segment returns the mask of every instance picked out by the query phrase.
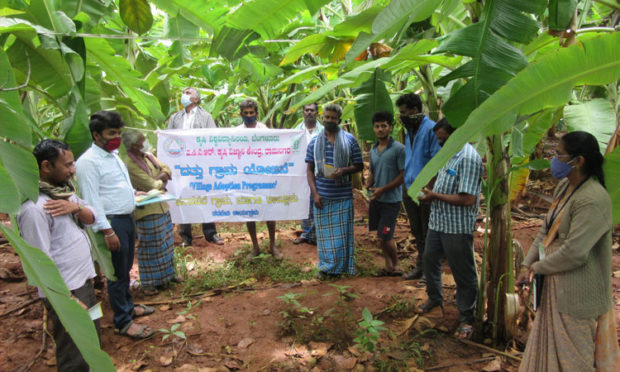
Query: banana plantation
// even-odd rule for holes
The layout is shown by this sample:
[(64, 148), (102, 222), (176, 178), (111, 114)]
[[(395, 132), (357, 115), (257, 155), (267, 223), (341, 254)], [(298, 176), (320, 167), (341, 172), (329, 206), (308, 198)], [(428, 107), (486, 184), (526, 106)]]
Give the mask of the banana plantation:
[[(167, 129), (167, 119), (181, 107), (180, 96), (186, 87), (196, 87), (201, 95), (201, 107), (210, 113), (220, 129), (241, 124), (239, 103), (249, 98), (257, 102), (259, 120), (271, 128), (290, 129), (301, 121), (303, 105), (336, 103), (343, 108), (342, 121), (367, 152), (375, 140), (371, 118), (377, 110), (398, 114), (396, 99), (406, 93), (417, 93), (422, 99), (426, 116), (436, 121), (445, 116), (456, 129), (407, 190), (415, 196), (466, 143), (472, 143), (485, 162), (480, 228), (479, 292), (475, 324), (480, 340), (496, 350), (508, 350), (516, 335), (516, 319), (505, 316), (517, 288), (515, 280), (525, 247), (514, 243), (512, 213), (531, 183), (530, 175), (545, 173), (550, 163), (542, 154), (545, 140), (557, 132), (586, 131), (595, 136), (605, 157), (604, 170), (615, 223), (620, 223), (620, 91), (620, 2), (611, 0), (233, 0), (0, 0), (0, 212), (3, 216), (0, 232), (18, 255), (29, 285), (41, 287), (93, 371), (121, 370), (118, 354), (147, 356), (132, 363), (136, 370), (161, 370), (189, 363), (199, 369), (203, 360), (228, 360), (211, 363), (227, 370), (322, 370), (319, 356), (307, 364), (285, 365), (269, 350), (256, 351), (270, 356), (263, 366), (233, 358), (227, 348), (209, 353), (192, 349), (190, 331), (171, 326), (163, 317), (150, 351), (159, 349), (160, 341), (174, 351), (171, 361), (138, 353), (137, 348), (125, 349), (111, 342), (100, 344), (88, 313), (73, 300), (54, 263), (43, 252), (22, 240), (15, 217), (25, 199), (37, 200), (39, 170), (32, 149), (45, 137), (68, 142), (76, 159), (92, 145), (89, 116), (101, 110), (119, 111), (127, 127), (141, 130), (155, 145), (157, 130)], [(387, 365), (386, 349), (367, 349), (354, 365), (332, 367), (336, 370), (366, 370), (391, 370), (417, 370), (405, 359), (426, 359), (428, 368), (432, 364), (423, 346), (415, 356), (407, 353), (402, 364)], [(371, 314), (346, 310), (342, 313), (353, 318), (353, 327), (381, 328)], [(355, 295), (337, 284), (327, 287), (334, 294), (335, 312), (341, 311)], [(192, 289), (185, 286), (179, 302), (188, 312), (211, 306), (210, 299), (192, 303)], [(301, 298), (283, 294), (282, 303), (297, 312), (286, 312), (282, 321), (301, 318)], [(377, 345), (369, 335), (357, 333), (356, 344)], [(403, 127), (397, 118), (392, 136), (403, 142)], [(0, 370), (17, 367), (0, 353)], [(261, 334), (251, 327), (245, 336), (257, 341)], [(297, 337), (287, 347), (303, 341), (297, 328)], [(415, 338), (409, 338), (408, 350), (412, 350)], [(178, 254), (177, 264), (189, 256)], [(202, 358), (190, 363), (191, 356)]]

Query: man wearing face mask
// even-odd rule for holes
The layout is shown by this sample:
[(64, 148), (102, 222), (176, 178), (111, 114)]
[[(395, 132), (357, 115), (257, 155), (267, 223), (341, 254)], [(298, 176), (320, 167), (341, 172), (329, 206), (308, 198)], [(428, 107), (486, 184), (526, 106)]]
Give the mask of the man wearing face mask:
[[(317, 120), (318, 112), (318, 107), (317, 103), (312, 103), (307, 105), (303, 106), (303, 121), (296, 126), (295, 129), (302, 129), (305, 131), (306, 137), (308, 143), (323, 130), (323, 125)], [(297, 238), (293, 240), (293, 244), (309, 243), (310, 244), (316, 245), (316, 235), (314, 223), (313, 204), (312, 198), (310, 198), (309, 217), (301, 221), (302, 234)]]
[[(205, 128), (217, 128), (211, 114), (199, 106), (201, 102), (200, 94), (196, 88), (190, 87), (184, 90), (180, 100), (184, 108), (172, 115), (169, 120), (167, 129), (186, 129)], [(203, 223), (202, 228), (205, 239), (209, 242), (219, 245), (223, 245), (224, 241), (218, 237), (215, 223)], [(183, 241), (186, 245), (192, 245), (192, 235), (191, 224), (180, 224), (180, 234)]]
[(411, 93), (400, 96), (396, 103), (399, 110), (401, 121), (406, 132), (405, 139), (405, 168), (404, 179), (403, 200), (410, 224), (411, 232), (415, 239), (418, 254), (415, 268), (404, 275), (404, 279), (420, 279), (423, 275), (423, 261), (424, 247), (430, 212), (430, 206), (426, 204), (416, 204), (408, 194), (407, 190), (415, 180), (417, 176), (432, 157), (439, 151), (440, 147), (437, 138), (433, 132), (434, 122), (422, 113), (422, 102), (418, 95)]
[[(138, 263), (142, 292), (147, 296), (159, 294), (158, 288), (166, 287), (168, 283), (182, 280), (175, 275), (173, 226), (170, 217), (168, 202), (159, 202), (137, 207), (134, 214), (138, 239)], [(146, 192), (153, 190), (165, 191), (172, 174), (169, 167), (164, 164), (146, 149), (146, 137), (137, 130), (130, 129), (123, 132), (122, 138), (128, 157), (126, 164), (132, 184), (138, 190)]]
[(335, 104), (329, 104), (323, 107), (323, 124), (325, 129), (312, 139), (308, 146), (305, 160), (307, 164), (307, 176), (314, 203), (314, 219), (316, 231), (318, 251), (318, 269), (317, 278), (322, 279), (339, 276), (343, 273), (355, 274), (354, 258), (353, 199), (351, 175), (363, 170), (363, 162), (359, 144), (353, 135), (339, 128), (343, 108)]
[[(240, 113), (243, 122), (235, 128), (246, 129), (252, 129), (256, 128), (265, 129), (269, 127), (257, 120), (258, 106), (256, 102), (250, 99), (240, 102)], [(266, 221), (269, 237), (269, 248), (271, 253), (275, 258), (282, 259), (284, 255), (275, 247), (276, 221)], [(253, 247), (250, 257), (255, 257), (261, 254), (256, 232), (256, 221), (245, 222), (251, 238)]]
[[(420, 202), (431, 203), (431, 210), (424, 252), (424, 274), (426, 278), (426, 291), (429, 299), (415, 310), (420, 313), (426, 313), (443, 304), (442, 283), (442, 259), (446, 258), (457, 286), (456, 293), (456, 301), (460, 316), (460, 324), (455, 334), (456, 338), (467, 338), (471, 336), (478, 290), (478, 281), (473, 248), (473, 235), (479, 205), (483, 167), (481, 158), (472, 145), (468, 143), (453, 156), (439, 172), (432, 190), (423, 189), (424, 196), (419, 197)], [(444, 117), (435, 124), (434, 131), (439, 141), (443, 145), (454, 129)]]
[(118, 112), (108, 111), (100, 111), (92, 115), (89, 126), (93, 140), (92, 146), (82, 154), (76, 163), (76, 172), (80, 189), (84, 198), (95, 210), (96, 219), (92, 227), (95, 232), (102, 232), (106, 246), (110, 250), (116, 281), (108, 280), (107, 284), (110, 305), (114, 313), (114, 324), (121, 334), (138, 339), (151, 337), (154, 331), (148, 327), (133, 322), (133, 318), (148, 315), (155, 311), (152, 307), (134, 304), (130, 290), (130, 271), (133, 265), (136, 234), (135, 223), (133, 214), (135, 206), (135, 195), (126, 166), (117, 154), (121, 143), (121, 132), (125, 124)]

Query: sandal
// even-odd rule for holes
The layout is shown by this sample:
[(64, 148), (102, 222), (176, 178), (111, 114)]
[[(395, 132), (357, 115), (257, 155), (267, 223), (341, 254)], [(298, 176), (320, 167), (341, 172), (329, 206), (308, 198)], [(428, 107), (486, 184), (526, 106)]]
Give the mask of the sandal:
[[(154, 313), (155, 311), (154, 307), (149, 306), (140, 304), (134, 305), (134, 308), (133, 308), (131, 313), (132, 317), (140, 317), (149, 315)], [(140, 312), (136, 312), (136, 308), (139, 308), (143, 310)]]
[(292, 240), (292, 243), (296, 245), (303, 243), (309, 243), (309, 240), (306, 238), (300, 236), (300, 237), (297, 238)]
[[(119, 331), (120, 334), (131, 338), (137, 340), (147, 339), (151, 337), (155, 332), (147, 326), (143, 324), (138, 324), (131, 321)], [(137, 333), (133, 334), (128, 333), (129, 330), (134, 323), (139, 327), (139, 331)]]
[(154, 296), (158, 294), (159, 294), (159, 290), (152, 286), (145, 286), (143, 287), (142, 288), (142, 293), (146, 296)]
[(469, 324), (465, 323), (460, 323), (457, 329), (454, 334), (454, 337), (458, 339), (466, 339), (466, 340), (470, 339), (473, 333), (473, 326)]
[(390, 270), (386, 268), (382, 268), (377, 272), (375, 276), (380, 277), (399, 277), (403, 275), (403, 272), (400, 270)]

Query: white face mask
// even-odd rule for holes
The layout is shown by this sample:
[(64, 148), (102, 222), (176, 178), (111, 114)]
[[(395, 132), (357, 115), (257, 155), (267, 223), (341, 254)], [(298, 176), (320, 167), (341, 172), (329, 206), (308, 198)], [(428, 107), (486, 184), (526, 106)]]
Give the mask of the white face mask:
[(142, 152), (147, 152), (151, 153), (153, 148), (148, 140), (149, 139), (145, 139), (145, 141), (143, 143)]
[(189, 106), (192, 102), (191, 101), (191, 95), (187, 94), (183, 94), (181, 97), (181, 104), (185, 107)]

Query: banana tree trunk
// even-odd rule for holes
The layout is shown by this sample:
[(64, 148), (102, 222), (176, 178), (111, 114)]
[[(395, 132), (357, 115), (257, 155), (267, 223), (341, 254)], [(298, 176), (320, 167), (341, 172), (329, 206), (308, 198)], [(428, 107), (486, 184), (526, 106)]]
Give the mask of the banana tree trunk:
[(504, 148), (501, 134), (487, 138), (488, 148), (488, 184), (492, 188), (489, 206), (490, 230), (488, 254), (489, 272), (487, 291), (488, 304), (487, 309), (487, 316), (493, 325), (493, 340), (505, 339), (506, 335), (506, 330), (504, 322), (505, 300), (505, 293), (514, 293), (514, 282), (511, 225), (511, 221), (509, 197), (509, 180), (508, 176), (509, 158)]

